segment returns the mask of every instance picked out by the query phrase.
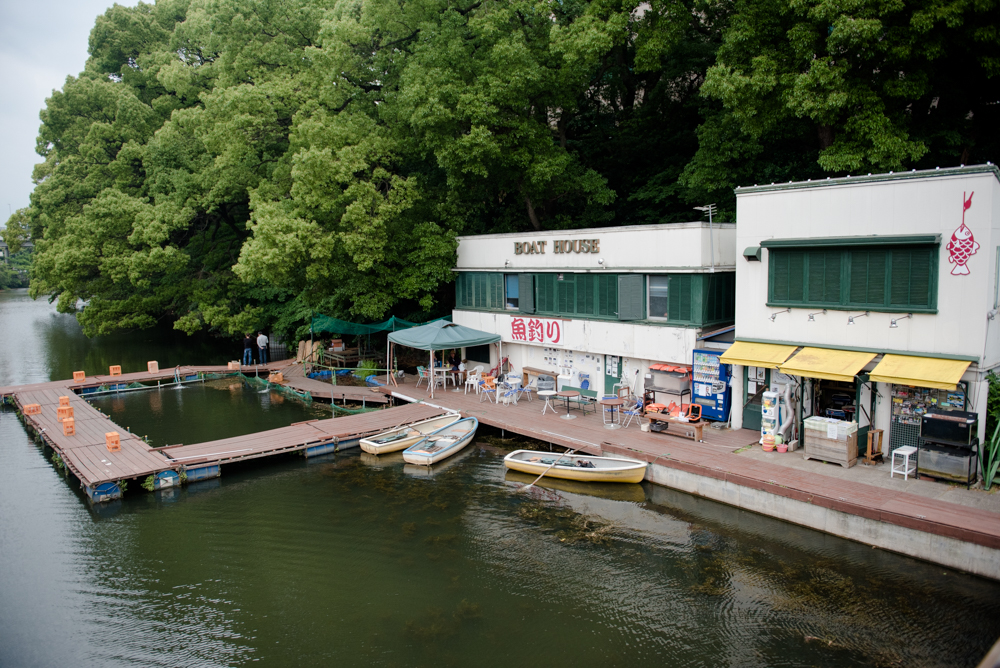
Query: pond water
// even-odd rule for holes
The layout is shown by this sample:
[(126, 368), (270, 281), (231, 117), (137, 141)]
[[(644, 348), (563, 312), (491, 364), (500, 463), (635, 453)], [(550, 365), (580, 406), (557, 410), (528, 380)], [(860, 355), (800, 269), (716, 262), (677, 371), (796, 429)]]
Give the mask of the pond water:
[[(223, 468), (223, 478), (151, 494), (135, 488), (120, 502), (93, 506), (54, 468), (11, 411), (4, 410), (0, 423), (0, 661), (1, 666), (99, 665), (104, 666), (354, 665), (797, 666), (974, 666), (1000, 633), (1000, 585), (647, 484), (587, 488), (566, 483), (519, 492), (527, 478), (504, 473), (501, 456), (517, 444), (483, 431), (474, 446), (431, 470), (405, 465), (398, 455), (378, 459), (353, 451), (314, 460), (291, 457)], [(86, 341), (72, 319), (17, 292), (0, 294), (0, 335), (18, 343), (0, 350), (0, 385), (64, 377), (75, 368), (116, 363), (128, 352), (139, 363), (158, 355), (172, 364), (218, 362), (232, 355), (210, 341), (185, 347), (169, 335)], [(156, 443), (191, 443), (328, 415), (329, 406), (308, 406), (226, 380), (191, 387), (101, 398), (93, 403)]]

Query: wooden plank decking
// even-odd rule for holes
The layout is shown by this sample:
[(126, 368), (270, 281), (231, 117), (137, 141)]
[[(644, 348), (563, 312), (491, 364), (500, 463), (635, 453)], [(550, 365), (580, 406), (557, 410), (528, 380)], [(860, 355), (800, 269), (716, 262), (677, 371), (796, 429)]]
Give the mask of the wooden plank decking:
[(314, 399), (318, 398), (332, 401), (339, 400), (363, 404), (371, 403), (384, 404), (388, 402), (388, 397), (376, 388), (341, 385), (334, 385), (330, 382), (309, 378), (304, 375), (304, 366), (300, 364), (294, 364), (281, 369), (287, 385), (297, 390), (309, 392)]
[[(41, 413), (23, 417), (60, 456), (71, 472), (88, 488), (107, 482), (144, 477), (163, 471), (195, 466), (209, 466), (297, 451), (323, 444), (355, 446), (357, 439), (399, 426), (441, 414), (442, 409), (415, 404), (331, 419), (311, 421), (273, 430), (197, 444), (152, 448), (141, 439), (116, 424), (74, 391), (80, 387), (98, 387), (104, 377), (90, 377), (85, 384), (61, 381), (17, 387), (1, 388), (5, 395), (12, 396), (20, 409), (29, 404), (40, 404)], [(57, 411), (61, 396), (67, 396), (74, 413), (75, 435), (65, 435)], [(173, 377), (173, 370), (165, 374), (138, 373), (112, 377), (115, 383)], [(226, 367), (181, 367), (182, 376), (198, 372), (226, 372)], [(113, 452), (107, 449), (105, 434), (117, 431), (121, 449)], [(381, 393), (378, 397), (384, 404), (388, 399)], [(288, 363), (274, 363), (279, 368)]]

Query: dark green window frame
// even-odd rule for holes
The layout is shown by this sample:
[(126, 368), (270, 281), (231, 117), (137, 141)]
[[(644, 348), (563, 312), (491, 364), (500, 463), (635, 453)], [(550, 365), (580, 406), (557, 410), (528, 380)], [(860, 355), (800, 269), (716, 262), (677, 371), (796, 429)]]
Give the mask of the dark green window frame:
[(912, 312), (933, 313), (937, 311), (939, 244), (876, 245), (837, 246), (827, 245), (803, 247), (787, 246), (769, 247), (768, 306), (809, 308), (818, 307), (845, 310), (865, 309), (886, 312)]
[(462, 272), (456, 276), (456, 308), (462, 308), (492, 310), (506, 310), (504, 273), (495, 272)]
[(618, 275), (601, 273), (568, 273), (540, 273), (534, 275), (535, 298), (534, 303), (534, 313), (541, 315), (603, 319), (618, 319)]

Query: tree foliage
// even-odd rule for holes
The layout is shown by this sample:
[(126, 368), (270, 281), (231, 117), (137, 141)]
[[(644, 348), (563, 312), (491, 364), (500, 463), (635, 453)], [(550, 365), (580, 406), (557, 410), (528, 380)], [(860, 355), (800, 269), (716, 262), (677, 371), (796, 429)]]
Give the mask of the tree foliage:
[(65, 311), (86, 300), (80, 319), (88, 335), (167, 322), (189, 333), (204, 328), (229, 335), (268, 325), (291, 331), (315, 310), (354, 319), (428, 315), (447, 309), (457, 235), (681, 221), (710, 196), (731, 203), (731, 186), (775, 177), (802, 178), (824, 172), (996, 159), (997, 0), (922, 0), (916, 5), (866, 0), (847, 5), (811, 0), (244, 0), (161, 0), (131, 8), (115, 5), (95, 21), (86, 69), (53, 94), (42, 113), (32, 206), (18, 220), (37, 245), (31, 294), (52, 296)]

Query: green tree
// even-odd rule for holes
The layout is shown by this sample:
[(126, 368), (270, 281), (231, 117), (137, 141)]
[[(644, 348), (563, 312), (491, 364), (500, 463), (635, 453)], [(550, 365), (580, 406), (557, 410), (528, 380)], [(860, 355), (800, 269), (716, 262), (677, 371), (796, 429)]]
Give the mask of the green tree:
[(717, 103), (699, 129), (700, 150), (685, 172), (684, 183), (691, 189), (732, 199), (728, 192), (735, 185), (812, 177), (831, 172), (888, 171), (917, 166), (995, 159), (1000, 145), (995, 81), (1000, 69), (1000, 38), (997, 0), (922, 0), (912, 3), (865, 0), (847, 4), (823, 0), (739, 0), (715, 64), (709, 70), (701, 93)]

